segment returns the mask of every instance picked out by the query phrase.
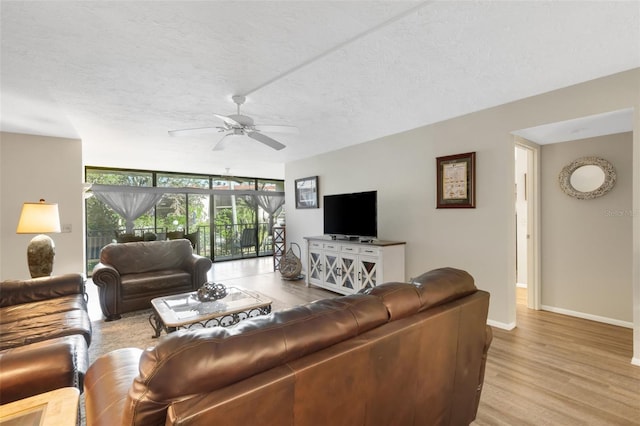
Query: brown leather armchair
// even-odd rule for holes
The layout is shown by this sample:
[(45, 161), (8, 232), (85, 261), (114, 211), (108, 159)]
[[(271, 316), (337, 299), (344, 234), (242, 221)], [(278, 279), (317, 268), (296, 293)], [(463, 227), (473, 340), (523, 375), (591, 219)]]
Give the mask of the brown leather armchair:
[(106, 246), (101, 250), (100, 261), (94, 268), (92, 274), (92, 281), (97, 286), (102, 313), (108, 321), (119, 319), (122, 313), (150, 308), (150, 302), (153, 298), (186, 292), (195, 291), (207, 281), (207, 274), (212, 264), (210, 259), (194, 254), (191, 244), (186, 238), (177, 240), (136, 242), (119, 244), (113, 243)]

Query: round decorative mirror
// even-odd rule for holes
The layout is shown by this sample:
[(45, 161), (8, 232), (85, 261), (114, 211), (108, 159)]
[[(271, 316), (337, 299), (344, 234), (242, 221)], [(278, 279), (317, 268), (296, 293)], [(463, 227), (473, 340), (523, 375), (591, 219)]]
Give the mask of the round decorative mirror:
[(582, 192), (591, 192), (601, 187), (604, 182), (606, 177), (604, 171), (599, 166), (593, 165), (585, 165), (577, 168), (570, 176), (570, 185), (576, 190)]
[(612, 189), (616, 180), (616, 175), (613, 166), (607, 161), (598, 157), (583, 157), (570, 163), (563, 168), (559, 176), (559, 181), (561, 189), (568, 195), (578, 199), (593, 199), (604, 195)]

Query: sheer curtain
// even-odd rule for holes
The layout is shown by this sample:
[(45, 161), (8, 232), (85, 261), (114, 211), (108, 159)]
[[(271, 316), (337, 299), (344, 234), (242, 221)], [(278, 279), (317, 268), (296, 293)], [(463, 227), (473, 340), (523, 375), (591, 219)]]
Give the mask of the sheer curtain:
[(275, 217), (286, 200), (284, 192), (259, 191), (251, 190), (224, 190), (193, 188), (156, 187), (147, 187), (92, 184), (91, 191), (95, 197), (106, 204), (119, 214), (125, 218), (127, 233), (132, 233), (135, 219), (149, 211), (166, 193), (182, 193), (232, 195), (245, 198), (249, 205), (258, 205), (269, 214), (269, 234), (271, 231)]
[(164, 195), (164, 191), (162, 188), (148, 187), (129, 187), (123, 186), (93, 185), (91, 189), (95, 197), (106, 204), (119, 214), (125, 218), (126, 224), (126, 233), (132, 233), (135, 219), (141, 216), (151, 209)]
[(274, 222), (275, 217), (281, 208), (284, 204), (285, 198), (283, 194), (277, 194), (275, 195), (255, 195), (254, 197), (259, 206), (269, 214), (268, 234), (271, 234)]

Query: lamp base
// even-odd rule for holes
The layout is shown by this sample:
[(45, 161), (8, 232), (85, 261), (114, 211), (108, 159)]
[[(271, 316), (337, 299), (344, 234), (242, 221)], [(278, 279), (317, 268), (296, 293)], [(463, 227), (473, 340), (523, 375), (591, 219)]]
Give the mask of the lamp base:
[(32, 278), (45, 277), (51, 275), (53, 267), (53, 262), (55, 254), (55, 245), (52, 239), (46, 235), (38, 235), (29, 242), (27, 254), (29, 270)]

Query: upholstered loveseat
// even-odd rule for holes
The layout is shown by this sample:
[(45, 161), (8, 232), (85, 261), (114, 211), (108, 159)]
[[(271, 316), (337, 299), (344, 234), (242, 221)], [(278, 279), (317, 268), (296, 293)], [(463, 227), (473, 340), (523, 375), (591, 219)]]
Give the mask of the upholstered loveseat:
[(23, 280), (8, 280), (0, 283), (0, 404), (6, 403), (62, 387), (74, 386), (82, 390), (84, 374), (89, 366), (88, 347), (91, 341), (91, 324), (88, 314), (85, 298), (84, 277), (80, 274), (67, 274), (57, 276)]
[(108, 321), (120, 319), (122, 313), (149, 308), (153, 298), (184, 292), (194, 291), (207, 281), (207, 273), (212, 265), (211, 259), (194, 254), (190, 241), (185, 239), (121, 243), (111, 243), (101, 249), (100, 262), (92, 270), (92, 281), (97, 286), (102, 313)]
[(128, 348), (116, 350), (101, 357), (90, 367), (85, 382), (86, 417), (88, 426), (107, 425), (226, 425), (253, 424), (281, 426), (294, 425), (466, 425), (475, 418), (482, 388), (487, 351), (492, 338), (491, 330), (486, 324), (489, 294), (476, 288), (472, 277), (464, 271), (447, 268), (426, 273), (416, 279), (416, 283), (385, 283), (366, 293), (328, 299), (263, 316), (245, 320), (232, 327), (179, 331), (168, 335), (154, 347), (143, 350)]

